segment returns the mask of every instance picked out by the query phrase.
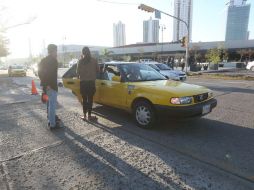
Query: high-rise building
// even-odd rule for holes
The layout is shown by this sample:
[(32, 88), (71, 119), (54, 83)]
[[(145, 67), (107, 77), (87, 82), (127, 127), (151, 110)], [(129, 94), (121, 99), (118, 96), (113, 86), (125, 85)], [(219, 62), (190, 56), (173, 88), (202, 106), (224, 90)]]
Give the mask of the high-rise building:
[(114, 47), (122, 46), (126, 45), (126, 39), (125, 28), (125, 24), (123, 24), (120, 20), (117, 24), (113, 24), (113, 37), (114, 41), (113, 43)]
[(159, 41), (159, 20), (152, 20), (152, 18), (148, 19), (150, 20), (144, 21), (143, 22), (143, 42), (146, 43), (158, 43)]
[(232, 6), (237, 5), (235, 6), (239, 5), (237, 6), (242, 5), (246, 4), (246, 2), (248, 0), (230, 0), (229, 5)]
[[(192, 35), (192, 23), (193, 5), (193, 1), (191, 0), (175, 0), (174, 5), (174, 16), (183, 20), (188, 24), (189, 28), (189, 41), (191, 41)], [(173, 34), (173, 41), (177, 41), (181, 40), (184, 36), (187, 36), (188, 32), (186, 25), (182, 22), (176, 19), (174, 19), (173, 29), (174, 27)]]
[(226, 32), (225, 41), (236, 40), (248, 40), (249, 32), (248, 33), (248, 28), (250, 9), (250, 4), (246, 4), (246, 0), (231, 0), (229, 4), (227, 18)]

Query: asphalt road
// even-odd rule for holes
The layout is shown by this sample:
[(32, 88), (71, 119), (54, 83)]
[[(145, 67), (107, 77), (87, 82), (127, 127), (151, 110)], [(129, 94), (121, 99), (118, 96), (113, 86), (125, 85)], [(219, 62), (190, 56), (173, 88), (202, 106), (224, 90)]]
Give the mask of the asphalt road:
[[(58, 104), (58, 114), (63, 122), (64, 128), (54, 131), (49, 131), (46, 127), (47, 123), (46, 119), (45, 106), (40, 103), (40, 97), (30, 95), (30, 86), (33, 76), (22, 78), (8, 78), (0, 77), (0, 189), (120, 189), (254, 189), (254, 116), (254, 81), (239, 81), (191, 78), (186, 82), (206, 86), (213, 89), (219, 105), (208, 115), (200, 119), (173, 121), (165, 118), (159, 122), (157, 128), (153, 130), (145, 130), (137, 128), (132, 120), (130, 115), (122, 111), (102, 106), (96, 105), (94, 111), (99, 118), (98, 123), (89, 123), (81, 121), (79, 117), (82, 112), (81, 106), (68, 89), (59, 88)], [(35, 79), (37, 86), (39, 81)]]

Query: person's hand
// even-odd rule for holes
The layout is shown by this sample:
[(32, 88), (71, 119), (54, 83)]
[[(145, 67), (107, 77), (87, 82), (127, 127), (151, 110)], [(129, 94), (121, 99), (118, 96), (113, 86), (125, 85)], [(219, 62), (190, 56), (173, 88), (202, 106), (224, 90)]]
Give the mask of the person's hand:
[(46, 89), (49, 90), (51, 89), (50, 86), (47, 86)]

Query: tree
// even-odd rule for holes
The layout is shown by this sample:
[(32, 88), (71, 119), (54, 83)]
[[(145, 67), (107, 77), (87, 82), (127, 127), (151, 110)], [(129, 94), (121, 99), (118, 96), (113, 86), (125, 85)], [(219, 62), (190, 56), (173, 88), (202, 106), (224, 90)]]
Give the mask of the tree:
[(221, 58), (220, 59), (221, 54), (221, 50), (217, 48), (212, 48), (214, 49), (209, 49), (206, 54), (205, 56), (209, 63), (210, 62), (216, 64), (218, 64), (220, 62)]
[(250, 49), (249, 48), (246, 52), (246, 54), (248, 57), (248, 61), (250, 61), (253, 54), (254, 54), (254, 50)]
[(4, 35), (0, 33), (0, 59), (1, 57), (5, 57), (9, 54), (8, 50), (8, 47), (7, 47), (9, 43), (9, 41)]
[(109, 51), (109, 50), (105, 48), (106, 49), (103, 49), (101, 53), (102, 57), (102, 59), (108, 61), (112, 54), (113, 53), (115, 53), (113, 51)]
[(131, 60), (131, 56), (129, 55), (125, 55), (122, 57), (123, 61), (129, 62)]
[(243, 56), (247, 54), (247, 51), (245, 49), (241, 49), (236, 52), (240, 55), (240, 63), (242, 60)]
[(5, 13), (3, 12), (8, 8), (3, 5), (0, 5), (0, 59), (1, 57), (5, 57), (9, 54), (8, 49), (9, 40), (5, 37), (5, 30), (6, 30), (5, 26), (6, 22), (6, 18), (4, 16)]
[(201, 61), (202, 54), (201, 56), (200, 52), (199, 54), (200, 48), (199, 46), (195, 46), (194, 44), (194, 46), (190, 48), (189, 53), (190, 53), (190, 57), (193, 57), (193, 62), (194, 60), (193, 64), (197, 64), (196, 63)]

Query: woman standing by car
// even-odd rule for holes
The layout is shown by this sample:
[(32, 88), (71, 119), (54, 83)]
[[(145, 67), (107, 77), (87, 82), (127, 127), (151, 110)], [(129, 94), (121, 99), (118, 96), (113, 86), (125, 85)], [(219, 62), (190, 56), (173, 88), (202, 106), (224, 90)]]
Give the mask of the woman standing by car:
[(83, 102), (82, 100), (83, 108), (83, 115), (82, 119), (85, 120), (87, 119), (87, 112), (88, 114), (88, 120), (94, 120), (98, 119), (96, 117), (91, 115), (93, 102), (93, 97), (96, 91), (95, 83), (96, 77), (96, 75), (98, 71), (98, 65), (97, 61), (93, 58), (92, 59), (90, 51), (88, 47), (84, 47), (82, 50), (82, 54), (77, 66), (77, 75), (79, 79), (80, 77), (80, 91), (82, 96)]

